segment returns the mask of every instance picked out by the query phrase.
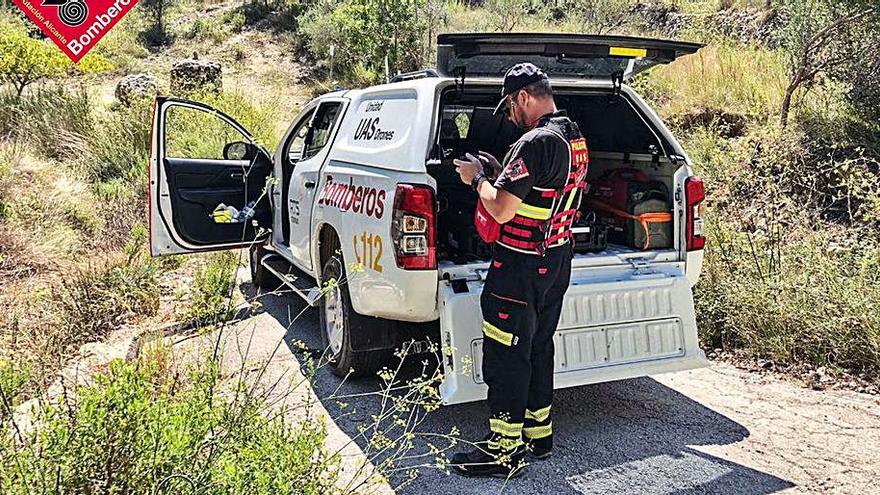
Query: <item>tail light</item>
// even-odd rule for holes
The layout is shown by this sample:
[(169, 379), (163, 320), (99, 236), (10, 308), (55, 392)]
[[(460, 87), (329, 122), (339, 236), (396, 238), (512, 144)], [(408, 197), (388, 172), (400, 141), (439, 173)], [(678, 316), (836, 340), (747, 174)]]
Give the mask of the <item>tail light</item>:
[(704, 184), (702, 179), (694, 176), (687, 179), (685, 183), (686, 217), (686, 229), (687, 251), (692, 251), (704, 249), (705, 244), (704, 216), (705, 210), (704, 201), (705, 197)]
[(397, 266), (406, 270), (432, 270), (437, 268), (435, 239), (436, 219), (434, 193), (432, 188), (425, 185), (399, 184), (396, 189), (393, 212), (392, 235)]

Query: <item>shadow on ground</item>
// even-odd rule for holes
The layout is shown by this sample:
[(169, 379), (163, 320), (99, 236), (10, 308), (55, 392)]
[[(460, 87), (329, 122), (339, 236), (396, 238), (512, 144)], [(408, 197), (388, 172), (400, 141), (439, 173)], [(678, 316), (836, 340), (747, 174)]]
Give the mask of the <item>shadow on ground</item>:
[[(553, 407), (555, 448), (551, 460), (532, 462), (524, 476), (511, 481), (462, 478), (436, 469), (422, 469), (415, 481), (398, 489), (399, 494), (443, 494), (530, 493), (577, 494), (602, 493), (677, 494), (681, 493), (768, 494), (794, 486), (790, 482), (760, 471), (700, 452), (694, 446), (734, 444), (750, 435), (746, 428), (728, 418), (649, 378), (641, 378), (556, 391)], [(379, 411), (379, 397), (372, 396), (350, 399), (344, 415), (334, 400), (325, 400), (339, 386), (340, 380), (325, 368), (317, 372), (315, 391), (340, 428), (365, 448), (365, 440), (358, 438), (358, 426), (370, 422), (371, 415)], [(297, 296), (262, 296), (263, 309), (288, 328), (285, 340), (290, 347), (297, 340), (316, 350), (321, 348), (317, 309), (308, 309), (291, 325), (291, 318), (303, 311), (305, 305)], [(477, 402), (440, 408), (429, 415), (421, 427), (422, 431), (447, 432), (454, 426), (460, 430), (462, 439), (481, 439), (487, 428), (485, 402)], [(379, 379), (359, 379), (346, 382), (338, 393), (355, 394), (377, 391), (380, 384)], [(406, 373), (417, 373), (418, 362), (406, 368)], [(248, 284), (242, 287), (246, 294), (254, 295), (254, 289)], [(392, 477), (392, 486), (398, 486), (404, 479)], [(421, 441), (419, 452), (427, 452), (427, 445)], [(298, 359), (306, 359), (302, 353), (297, 353)]]

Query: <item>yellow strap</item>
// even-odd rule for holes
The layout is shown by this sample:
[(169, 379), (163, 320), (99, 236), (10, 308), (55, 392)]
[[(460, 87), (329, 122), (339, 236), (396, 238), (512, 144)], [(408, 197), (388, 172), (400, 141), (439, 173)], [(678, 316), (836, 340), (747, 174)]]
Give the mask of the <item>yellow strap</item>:
[(527, 203), (521, 203), (517, 210), (517, 214), (530, 218), (540, 220), (546, 220), (550, 218), (551, 214), (551, 210), (548, 208), (542, 208), (526, 204)]
[(490, 430), (503, 436), (510, 437), (520, 437), (524, 423), (509, 423), (497, 418), (490, 418)]
[(533, 411), (526, 409), (525, 417), (528, 419), (532, 419), (539, 422), (543, 422), (549, 417), (550, 413), (551, 406), (550, 406)]
[(484, 320), (483, 322), (482, 329), (485, 336), (493, 339), (506, 346), (512, 346), (513, 334), (500, 330), (499, 328)]
[(552, 423), (545, 426), (527, 427), (522, 430), (523, 435), (527, 438), (532, 439), (538, 439), (546, 437), (552, 435)]

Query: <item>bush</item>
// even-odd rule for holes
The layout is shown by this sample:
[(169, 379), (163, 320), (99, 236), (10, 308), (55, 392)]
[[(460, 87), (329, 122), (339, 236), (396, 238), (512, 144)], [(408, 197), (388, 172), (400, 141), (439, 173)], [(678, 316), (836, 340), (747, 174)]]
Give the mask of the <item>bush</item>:
[(224, 14), (224, 23), (231, 22), (233, 26), (240, 25), (239, 29), (245, 25), (257, 25), (262, 28), (269, 28), (276, 32), (296, 32), (298, 28), (298, 18), (308, 6), (321, 0), (246, 0), (240, 7)]
[(182, 316), (185, 321), (201, 324), (211, 324), (225, 321), (232, 316), (231, 292), (235, 281), (236, 272), (240, 262), (238, 252), (224, 251), (207, 255), (196, 268), (193, 280), (188, 291), (188, 302), (183, 312)]
[(140, 34), (143, 42), (149, 46), (160, 46), (170, 44), (173, 40), (173, 38), (167, 29), (167, 18), (170, 10), (175, 7), (177, 0), (145, 0), (141, 2), (142, 8), (146, 10), (150, 23), (148, 28)]
[[(307, 50), (317, 59), (319, 68), (326, 71), (332, 65), (337, 77), (347, 79), (359, 71), (358, 79), (367, 79), (371, 84), (384, 80), (386, 55), (389, 69), (392, 74), (398, 71), (404, 72), (422, 68), (430, 57), (431, 38), (433, 18), (427, 15), (430, 4), (423, 0), (319, 0), (300, 17), (299, 24)], [(335, 55), (331, 61), (330, 46), (335, 46)]]
[(240, 31), (245, 24), (245, 18), (243, 14), (237, 11), (227, 11), (220, 20), (210, 17), (199, 17), (194, 20), (185, 35), (189, 39), (193, 39), (201, 41), (212, 41), (218, 43), (225, 41), (232, 33)]
[[(31, 378), (30, 373), (30, 369), (26, 363), (17, 362), (0, 354), (0, 397), (5, 398), (10, 409), (16, 407), (20, 402), (19, 398)], [(10, 417), (9, 411), (0, 401), (0, 423), (7, 421)], [(0, 440), (0, 447), (2, 447), (2, 440)]]
[[(543, 2), (535, 2), (519, 0), (495, 0), (486, 4), (487, 8), (496, 15), (497, 19), (502, 19), (506, 16), (517, 15), (516, 9), (534, 13), (541, 13), (547, 17), (550, 22), (568, 24), (573, 25), (575, 31), (585, 34), (607, 34), (621, 31), (623, 27), (630, 23), (634, 20), (633, 9), (639, 7), (648, 8), (653, 4), (648, 4), (643, 7), (641, 3), (634, 6), (630, 0), (557, 0), (542, 7)], [(649, 21), (649, 31), (658, 29), (663, 26), (651, 26)], [(510, 3), (514, 6), (513, 12), (509, 7)], [(509, 30), (502, 27), (500, 31)], [(666, 6), (670, 11), (674, 8)], [(517, 17), (523, 17), (520, 13)]]
[(7, 197), (10, 193), (12, 182), (13, 169), (20, 161), (24, 155), (23, 145), (14, 140), (0, 140), (0, 220), (6, 217), (3, 206)]
[(97, 376), (92, 385), (79, 388), (74, 397), (67, 396), (61, 404), (48, 404), (37, 411), (34, 423), (41, 427), (24, 438), (24, 445), (17, 445), (12, 428), (6, 423), (0, 430), (0, 491), (11, 494), (40, 493), (88, 493), (97, 490), (107, 493), (151, 494), (208, 493), (214, 494), (241, 493), (259, 494), (292, 493), (307, 495), (330, 493), (338, 471), (337, 464), (322, 451), (326, 431), (323, 424), (309, 416), (295, 424), (280, 414), (267, 414), (265, 400), (243, 387), (234, 394), (225, 395), (218, 391), (218, 370), (213, 364), (204, 365), (189, 373), (187, 382), (163, 374), (155, 362), (146, 361), (136, 365), (117, 361), (112, 363), (108, 372)]
[(700, 337), (710, 346), (746, 350), (755, 355), (782, 361), (836, 366), (859, 371), (880, 372), (880, 319), (872, 301), (880, 300), (877, 287), (880, 240), (876, 228), (880, 202), (879, 163), (841, 144), (841, 148), (829, 146), (824, 136), (809, 134), (811, 130), (795, 124), (783, 129), (773, 123), (753, 127), (743, 137), (729, 139), (716, 127), (696, 127), (682, 133), (683, 143), (708, 187), (708, 243), (702, 276), (695, 292)]
[(705, 109), (746, 116), (752, 120), (762, 122), (771, 118), (780, 104), (787, 81), (784, 59), (779, 53), (759, 47), (742, 47), (732, 44), (720, 43), (702, 48), (697, 54), (682, 58), (669, 65), (658, 67), (636, 78), (634, 85), (664, 117), (678, 116)]

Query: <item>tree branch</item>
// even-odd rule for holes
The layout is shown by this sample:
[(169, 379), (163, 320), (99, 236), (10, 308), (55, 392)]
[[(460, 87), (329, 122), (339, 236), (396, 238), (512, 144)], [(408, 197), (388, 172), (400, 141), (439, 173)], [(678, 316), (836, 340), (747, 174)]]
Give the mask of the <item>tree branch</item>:
[(859, 12), (836, 20), (822, 29), (811, 37), (806, 44), (807, 47), (804, 53), (807, 53), (818, 48), (824, 40), (831, 36), (836, 29), (837, 28), (856, 21), (875, 12), (875, 8), (870, 8)]

